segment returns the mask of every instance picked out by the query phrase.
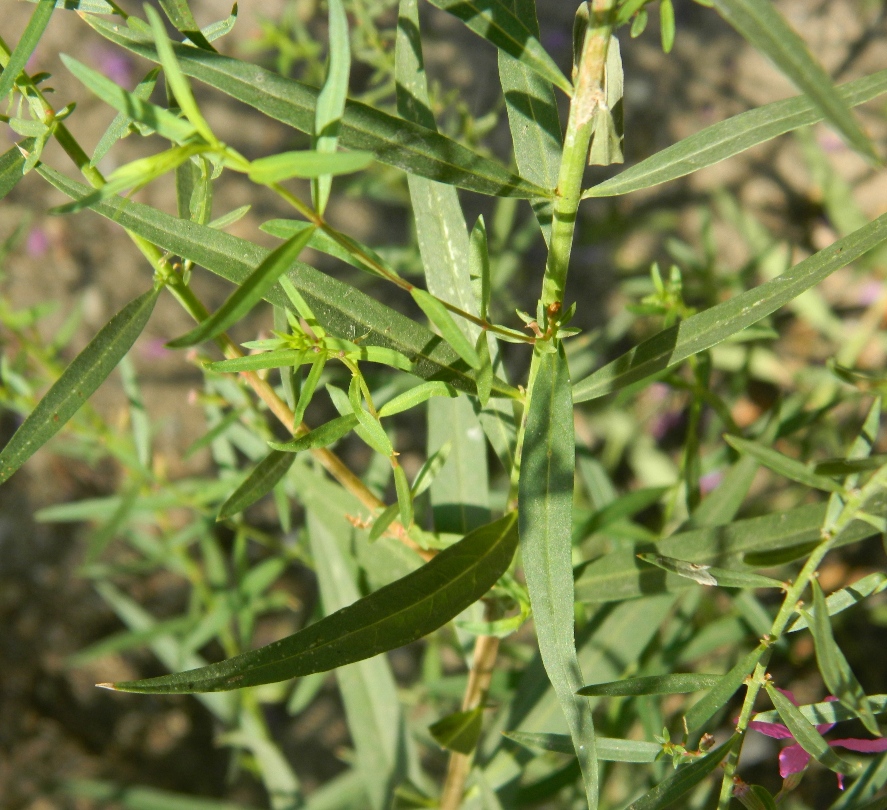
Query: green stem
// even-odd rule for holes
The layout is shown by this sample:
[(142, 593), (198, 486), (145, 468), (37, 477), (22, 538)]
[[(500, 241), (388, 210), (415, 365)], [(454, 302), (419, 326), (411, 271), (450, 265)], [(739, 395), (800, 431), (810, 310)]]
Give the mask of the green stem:
[(564, 292), (584, 174), (591, 140), (594, 113), (598, 106), (605, 103), (605, 71), (608, 47), (612, 28), (611, 11), (615, 0), (591, 0), (589, 25), (586, 31), (571, 104), (553, 209), (553, 219), (549, 253), (543, 282), (542, 301), (546, 307), (563, 302)]

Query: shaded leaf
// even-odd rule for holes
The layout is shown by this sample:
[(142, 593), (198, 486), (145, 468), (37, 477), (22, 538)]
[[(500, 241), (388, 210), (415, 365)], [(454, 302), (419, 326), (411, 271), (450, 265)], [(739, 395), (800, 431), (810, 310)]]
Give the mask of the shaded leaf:
[(222, 505), (217, 516), (217, 520), (224, 520), (244, 510), (272, 490), (275, 485), (281, 480), (294, 462), (296, 457), (293, 453), (276, 450), (272, 450), (250, 473), (240, 486), (236, 489)]
[(831, 492), (844, 492), (844, 487), (840, 484), (827, 477), (817, 474), (806, 465), (758, 442), (748, 440), (732, 435), (724, 435), (725, 441), (738, 451), (752, 456), (758, 461), (778, 474), (809, 487)]
[(18, 183), (24, 175), (25, 158), (20, 148), (29, 153), (34, 146), (34, 139), (28, 139), (13, 147), (0, 157), (0, 200), (7, 196)]
[(467, 339), (443, 304), (436, 298), (427, 292), (414, 286), (410, 291), (414, 300), (431, 321), (440, 331), (442, 337), (466, 363), (474, 369), (479, 369), (481, 364), (473, 345)]
[(654, 554), (641, 554), (637, 556), (646, 562), (704, 585), (737, 588), (770, 588), (785, 589), (785, 583), (775, 579), (754, 573), (720, 568), (698, 563), (692, 563), (677, 559)]
[(110, 689), (145, 693), (186, 693), (220, 691), (272, 682), (326, 670), (365, 659), (416, 640), (438, 628), (485, 594), (507, 568), (517, 546), (516, 515), (512, 513), (475, 531), (439, 554), (418, 570), (289, 637), (264, 647), (200, 669), (141, 681), (107, 684)]
[(359, 424), (358, 418), (355, 414), (351, 413), (336, 418), (286, 443), (269, 442), (269, 446), (276, 450), (283, 451), (287, 453), (295, 453), (314, 448), (325, 447), (339, 440)]
[(688, 673), (680, 674), (649, 676), (630, 678), (623, 680), (584, 686), (577, 693), (588, 696), (620, 696), (687, 693), (703, 690), (716, 685), (724, 677), (720, 675)]
[(470, 754), (476, 746), (482, 729), (483, 707), (479, 706), (467, 711), (460, 711), (443, 717), (427, 728), (431, 735), (441, 747), (466, 755)]
[(113, 370), (128, 351), (146, 326), (160, 292), (159, 288), (150, 290), (129, 303), (106, 324), (67, 368), (21, 425), (0, 453), (0, 483), (5, 481), (38, 449), (60, 430)]
[(293, 178), (317, 178), (323, 175), (334, 175), (351, 173), (363, 169), (373, 161), (373, 154), (366, 152), (328, 152), (304, 150), (300, 151), (286, 152), (250, 161), (249, 178), (257, 183), (269, 184)]
[[(602, 737), (598, 736), (595, 741), (598, 760), (605, 761), (643, 763), (654, 762), (662, 752), (662, 746), (657, 743), (644, 741)], [(575, 754), (572, 741), (569, 735), (511, 731), (503, 733), (506, 737), (528, 748), (572, 755)]]

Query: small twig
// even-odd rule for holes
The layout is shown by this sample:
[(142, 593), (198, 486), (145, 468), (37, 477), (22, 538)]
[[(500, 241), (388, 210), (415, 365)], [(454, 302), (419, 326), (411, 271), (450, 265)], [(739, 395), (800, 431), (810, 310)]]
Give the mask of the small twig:
[[(472, 663), (462, 704), (461, 711), (469, 711), (483, 705), (488, 692), (498, 652), (499, 640), (497, 636), (479, 635), (475, 642)], [(463, 754), (455, 751), (450, 754), (446, 778), (440, 804), (440, 810), (458, 810), (473, 760), (473, 754)], [(494, 618), (495, 606), (487, 601), (485, 612), (485, 620), (490, 621)]]

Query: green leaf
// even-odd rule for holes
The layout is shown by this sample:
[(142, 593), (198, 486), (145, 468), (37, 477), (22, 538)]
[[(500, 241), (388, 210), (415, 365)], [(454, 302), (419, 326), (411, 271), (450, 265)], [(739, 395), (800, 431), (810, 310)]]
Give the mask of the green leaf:
[(24, 176), (25, 157), (20, 149), (30, 152), (34, 145), (34, 139), (27, 139), (5, 152), (0, 159), (0, 200), (6, 197)]
[(703, 585), (737, 588), (769, 588), (786, 589), (785, 583), (775, 579), (761, 575), (742, 571), (726, 569), (698, 563), (692, 563), (678, 559), (655, 554), (639, 554), (638, 557), (644, 561), (663, 569), (677, 574)]
[(215, 337), (240, 320), (263, 298), (281, 275), (290, 269), (309, 240), (311, 232), (307, 231), (292, 238), (271, 252), (267, 257), (243, 282), (216, 312), (187, 334), (166, 344), (171, 348), (186, 348)]
[(642, 797), (628, 806), (625, 810), (660, 810), (670, 805), (693, 788), (714, 771), (739, 739), (735, 734), (725, 743), (704, 756), (678, 768), (676, 772), (657, 785)]
[[(336, 673), (350, 733), (355, 745), (358, 768), (363, 777), (371, 806), (380, 810), (391, 806), (393, 791), (400, 782), (417, 772), (416, 754), (412, 741), (407, 731), (394, 677), (386, 656), (377, 656), (337, 669)], [(324, 612), (328, 616), (358, 601), (360, 593), (357, 583), (360, 574), (353, 556), (354, 530), (340, 509), (332, 510), (323, 508), (309, 497), (303, 497), (303, 503), (312, 505), (307, 514), (308, 534)]]
[[(559, 171), (562, 146), (562, 135), (556, 99), (551, 82), (499, 49), (499, 76), (507, 111), (517, 167), (522, 176), (544, 188), (556, 188)], [(540, 37), (534, 0), (511, 0), (510, 10), (522, 20), (533, 36)], [(538, 199), (530, 201), (545, 238), (549, 240), (553, 214), (550, 200)]]
[(309, 361), (311, 357), (304, 350), (280, 349), (226, 360), (207, 363), (204, 368), (216, 373), (231, 373), (297, 366)]
[(691, 731), (698, 729), (711, 719), (716, 713), (724, 707), (744, 682), (746, 677), (752, 672), (766, 649), (763, 643), (741, 658), (738, 663), (731, 668), (705, 696), (692, 706), (685, 716), (686, 727)]
[(510, 514), (473, 532), (435, 557), (420, 569), (289, 637), (267, 646), (197, 670), (140, 681), (116, 683), (108, 686), (120, 691), (163, 694), (220, 691), (273, 682), (334, 668), (365, 659), (416, 640), (438, 628), (485, 594), (509, 566), (517, 545), (516, 514)]
[(386, 402), (378, 411), (380, 417), (387, 417), (413, 408), (433, 397), (440, 396), (452, 398), (457, 396), (457, 392), (448, 384), (438, 381), (430, 381), (416, 386)]
[(296, 458), (295, 454), (276, 450), (272, 450), (250, 473), (240, 486), (233, 492), (220, 508), (217, 519), (221, 521), (239, 513), (268, 493), (283, 477), (292, 465)]
[(411, 295), (416, 303), (439, 330), (443, 338), (469, 366), (475, 369), (479, 369), (481, 364), (473, 345), (467, 339), (443, 304), (431, 294), (417, 287), (413, 287), (410, 291)]
[[(857, 714), (836, 701), (825, 701), (820, 703), (804, 705), (797, 707), (805, 719), (814, 725), (837, 723), (857, 718)], [(867, 697), (867, 703), (870, 710), (874, 715), (882, 715), (887, 714), (887, 695), (876, 695)], [(774, 711), (757, 713), (752, 719), (763, 722), (779, 722), (778, 712)]]
[(179, 65), (162, 21), (156, 10), (146, 3), (144, 9), (150, 24), (159, 60), (163, 68), (167, 83), (184, 115), (208, 144), (216, 144), (216, 139), (201, 112), (193, 95), (189, 84)]
[[(116, 142), (128, 135), (134, 119), (124, 112), (119, 112), (103, 135), (95, 149), (89, 165), (95, 167)], [(135, 97), (147, 103), (154, 90), (158, 76), (161, 68), (157, 67), (151, 70), (138, 84), (131, 94)]]
[[(804, 95), (770, 104), (739, 114), (704, 129), (666, 148), (608, 180), (583, 192), (583, 198), (620, 195), (673, 180), (714, 164), (785, 133), (820, 121), (824, 117), (816, 105)], [(887, 69), (841, 85), (836, 89), (848, 106), (856, 106), (872, 99), (887, 91)]]
[(482, 729), (483, 707), (479, 706), (471, 710), (455, 712), (442, 718), (428, 727), (428, 731), (438, 744), (443, 748), (463, 754), (468, 756), (475, 749)]
[(584, 681), (576, 653), (574, 638), (573, 578), (571, 556), (572, 505), (575, 463), (575, 445), (569, 373), (565, 352), (561, 344), (555, 353), (538, 353), (532, 358), (537, 371), (529, 385), (526, 423), (518, 489), (521, 554), (542, 660), (567, 721), (583, 774), (589, 807), (597, 807), (598, 780), (594, 727), (590, 705), (586, 699), (576, 696)]
[(814, 725), (807, 721), (798, 708), (769, 682), (764, 683), (765, 688), (782, 721), (789, 730), (797, 743), (809, 754), (832, 771), (847, 775), (852, 775), (859, 771), (857, 767), (839, 757), (819, 732)]
[(161, 6), (175, 28), (195, 45), (210, 52), (216, 52), (199, 27), (188, 5), (186, 0), (160, 0)]
[(814, 599), (815, 613), (812, 615), (804, 611), (813, 635), (818, 666), (824, 682), (829, 692), (858, 717), (871, 734), (881, 736), (878, 724), (869, 706), (866, 695), (845, 657), (835, 641), (829, 619), (828, 607), (818, 582), (814, 579), (811, 583)]
[(815, 464), (813, 472), (819, 475), (828, 476), (846, 476), (877, 469), (887, 464), (887, 454), (880, 454), (862, 458), (830, 459)]
[(768, 315), (817, 284), (836, 270), (846, 265), (887, 239), (887, 213), (867, 225), (796, 265), (782, 275), (689, 318), (674, 326), (659, 333), (574, 385), (573, 398), (576, 403), (603, 396), (679, 363), (691, 356), (714, 346)]
[(696, 692), (716, 685), (725, 676), (705, 674), (690, 673), (680, 674), (649, 676), (630, 678), (623, 680), (584, 686), (577, 693), (587, 696), (626, 696), (660, 694), (672, 694)]
[(286, 152), (255, 160), (250, 163), (249, 178), (259, 184), (271, 184), (295, 177), (302, 178), (318, 178), (325, 175), (335, 175), (351, 173), (363, 169), (373, 161), (373, 155), (368, 152), (327, 152), (304, 150), (302, 151)]
[(291, 441), (286, 443), (269, 442), (269, 446), (276, 450), (293, 453), (320, 447), (325, 447), (339, 440), (359, 424), (357, 416), (352, 413), (338, 417), (311, 431), (298, 437)]
[(532, 34), (523, 21), (514, 15), (502, 0), (428, 0), (435, 6), (452, 14), (464, 22), (467, 27), (518, 61), (524, 66), (557, 86), (569, 96), (574, 92), (571, 84), (542, 46), (537, 37)]
[(349, 386), (348, 396), (351, 408), (363, 431), (357, 434), (377, 452), (387, 457), (391, 457), (394, 451), (390, 440), (379, 420), (363, 408), (359, 375), (354, 375)]
[(840, 493), (844, 491), (844, 486), (825, 476), (818, 475), (806, 465), (762, 444), (731, 435), (725, 435), (724, 440), (738, 452), (750, 455), (762, 464), (778, 474), (809, 487), (831, 492)]
[[(326, 79), (317, 100), (313, 133), (316, 149), (320, 152), (332, 153), (336, 151), (341, 118), (346, 104), (349, 80), (351, 58), (347, 15), (341, 0), (332, 0), (328, 3), (329, 19), (329, 53)], [(315, 208), (321, 215), (326, 207), (331, 187), (331, 177), (318, 175), (313, 187)]]
[(197, 130), (193, 124), (175, 115), (170, 111), (152, 104), (133, 93), (129, 92), (101, 74), (65, 54), (60, 54), (60, 58), (68, 70), (82, 83), (100, 99), (114, 108), (122, 115), (148, 127), (163, 137), (177, 143), (182, 143), (193, 137)]
[(27, 25), (21, 36), (6, 65), (0, 73), (0, 98), (5, 102), (13, 88), (15, 82), (26, 67), (27, 63), (43, 34), (55, 8), (55, 0), (39, 0)]
[(310, 370), (299, 391), (298, 400), (294, 409), (294, 415), (293, 422), (294, 426), (299, 426), (304, 418), (305, 412), (313, 397), (320, 380), (326, 364), (326, 359), (322, 355), (313, 362)]
[[(870, 595), (881, 592), (887, 588), (887, 576), (880, 572), (876, 572), (866, 576), (849, 586), (831, 594), (825, 599), (826, 608), (829, 616), (835, 615), (857, 604)], [(786, 631), (790, 633), (799, 631), (808, 627), (808, 621), (807, 616), (811, 614), (815, 617), (817, 611), (815, 607), (806, 615), (799, 616)]]
[[(826, 514), (825, 504), (803, 506), (766, 516), (738, 520), (731, 523), (676, 533), (656, 544), (638, 543), (631, 549), (615, 551), (582, 565), (577, 574), (576, 593), (580, 601), (594, 603), (636, 598), (643, 595), (679, 590), (690, 586), (690, 580), (641, 563), (636, 555), (643, 552), (664, 555), (680, 554), (686, 560), (704, 564), (729, 563), (739, 565), (752, 554), (790, 551), (789, 560), (807, 553), (821, 541), (821, 530)], [(836, 545), (846, 545), (877, 534), (877, 529), (857, 520), (840, 537)], [(754, 567), (770, 567), (773, 561), (767, 560)]]
[[(297, 261), (287, 276), (301, 292), (328, 332), (352, 339), (364, 338), (363, 343), (397, 350), (415, 362), (410, 371), (420, 377), (440, 379), (463, 391), (475, 393), (473, 374), (458, 359), (457, 355), (429, 330), (359, 291)], [(270, 253), (248, 241), (193, 222), (186, 222), (147, 206), (129, 201), (113, 200), (96, 204), (93, 210), (166, 250), (190, 260), (235, 283), (241, 284)], [(91, 191), (89, 187), (71, 180), (41, 164), (37, 170), (57, 188), (72, 197), (80, 197)], [(267, 300), (278, 306), (289, 307), (289, 300), (280, 288), (272, 287), (267, 294)], [(518, 392), (495, 377), (492, 389), (497, 396), (516, 397)]]
[(146, 326), (160, 292), (160, 288), (146, 292), (129, 303), (106, 324), (66, 369), (18, 429), (0, 453), (0, 483), (5, 481), (38, 449), (60, 430), (113, 370), (128, 351)]
[[(215, 799), (202, 798), (149, 787), (134, 786), (103, 780), (81, 779), (64, 779), (57, 788), (62, 794), (103, 804), (111, 803), (125, 810), (255, 810), (254, 807)], [(59, 4), (77, 2), (83, 5), (83, 0), (58, 0)], [(109, 9), (99, 13), (111, 13)], [(93, 4), (95, 0), (88, 0)]]
[(724, 19), (757, 49), (769, 57), (783, 73), (810, 98), (823, 115), (841, 134), (849, 145), (867, 157), (878, 160), (870, 141), (861, 130), (849, 107), (832, 85), (829, 76), (822, 67), (810, 54), (804, 42), (779, 13), (769, 0), (714, 0), (714, 6)]
[[(662, 752), (662, 746), (657, 743), (644, 741), (602, 737), (598, 736), (595, 741), (598, 760), (604, 761), (646, 763), (654, 762)], [(507, 731), (504, 736), (528, 748), (565, 754), (574, 755), (575, 751), (570, 736), (561, 734)]]
[[(372, 151), (379, 161), (425, 177), (486, 194), (527, 198), (552, 198), (554, 189), (544, 189), (510, 172), (498, 163), (477, 154), (442, 135), (354, 101), (347, 101), (341, 124), (338, 143), (349, 149)], [(319, 93), (317, 89), (236, 59), (183, 46), (173, 46), (179, 63), (185, 73), (305, 133), (313, 133), (315, 108)], [(85, 20), (105, 38), (150, 60), (158, 60), (152, 43), (136, 32), (98, 18), (90, 17)]]

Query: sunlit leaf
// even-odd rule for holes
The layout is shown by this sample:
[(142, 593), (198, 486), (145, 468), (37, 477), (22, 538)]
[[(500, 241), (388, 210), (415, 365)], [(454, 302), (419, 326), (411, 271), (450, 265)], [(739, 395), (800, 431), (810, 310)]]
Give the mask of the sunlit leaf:
[(658, 694), (671, 694), (695, 692), (715, 686), (724, 676), (693, 673), (680, 674), (649, 676), (630, 678), (624, 680), (590, 685), (582, 687), (577, 693), (588, 696), (624, 696)]

